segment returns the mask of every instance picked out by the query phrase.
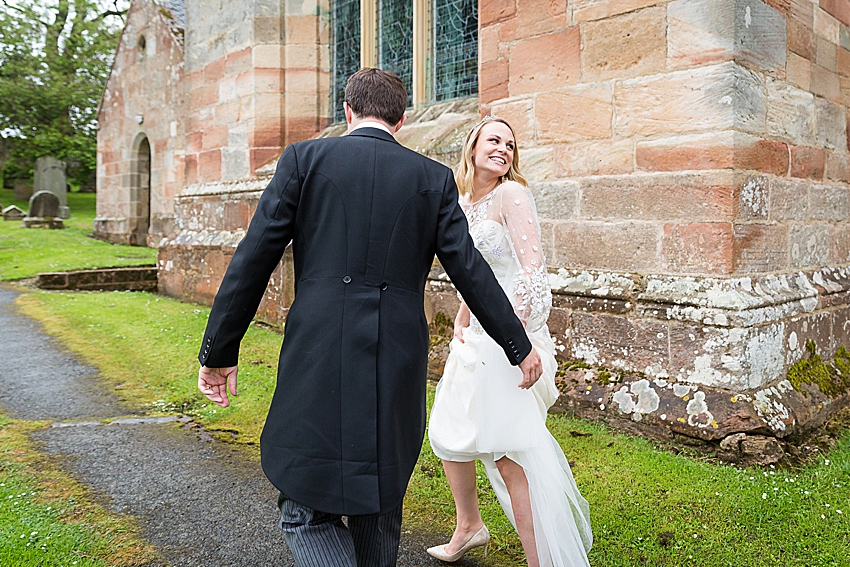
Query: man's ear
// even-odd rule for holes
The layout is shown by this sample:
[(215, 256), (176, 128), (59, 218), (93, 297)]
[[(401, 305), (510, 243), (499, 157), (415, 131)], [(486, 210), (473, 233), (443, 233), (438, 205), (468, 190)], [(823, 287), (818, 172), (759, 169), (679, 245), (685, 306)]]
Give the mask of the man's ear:
[(344, 101), (343, 104), (346, 121), (350, 125), (353, 119), (353, 112), (347, 102)]
[(402, 127), (406, 120), (406, 115), (403, 115), (400, 121), (395, 125), (393, 129), (393, 133), (397, 133)]

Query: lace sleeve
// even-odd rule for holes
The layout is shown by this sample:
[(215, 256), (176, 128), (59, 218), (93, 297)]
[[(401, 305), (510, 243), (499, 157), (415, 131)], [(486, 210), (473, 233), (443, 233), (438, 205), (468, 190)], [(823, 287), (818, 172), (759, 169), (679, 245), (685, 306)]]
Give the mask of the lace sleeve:
[(552, 303), (552, 295), (540, 239), (540, 230), (533, 199), (529, 191), (514, 181), (503, 184), (501, 193), (500, 212), (502, 223), (506, 227), (513, 254), (518, 266), (512, 282), (515, 299), (514, 303), (517, 316), (524, 322), (529, 332), (536, 331), (546, 323)]

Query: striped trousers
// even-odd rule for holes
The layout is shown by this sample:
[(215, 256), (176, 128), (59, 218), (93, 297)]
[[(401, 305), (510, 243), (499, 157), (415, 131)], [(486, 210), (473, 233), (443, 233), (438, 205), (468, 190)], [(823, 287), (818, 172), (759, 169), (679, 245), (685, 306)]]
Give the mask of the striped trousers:
[(402, 505), (387, 514), (378, 516), (348, 516), (347, 527), (340, 515), (320, 512), (294, 502), (281, 493), (278, 503), (281, 513), (280, 527), (294, 558), (297, 567), (394, 567), (396, 563), (400, 538), (402, 514)]

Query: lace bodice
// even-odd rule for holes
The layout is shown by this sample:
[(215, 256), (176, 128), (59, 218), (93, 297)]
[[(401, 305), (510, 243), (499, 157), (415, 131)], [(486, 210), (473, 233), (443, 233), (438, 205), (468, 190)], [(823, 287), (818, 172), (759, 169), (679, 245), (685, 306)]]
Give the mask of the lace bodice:
[(490, 266), (514, 307), (516, 315), (525, 323), (528, 331), (533, 332), (545, 325), (550, 311), (552, 299), (544, 257), (540, 240), (539, 226), (532, 196), (526, 188), (515, 182), (504, 182), (479, 201), (470, 203), (462, 197), (461, 205), (468, 219), (471, 235), (476, 247)]

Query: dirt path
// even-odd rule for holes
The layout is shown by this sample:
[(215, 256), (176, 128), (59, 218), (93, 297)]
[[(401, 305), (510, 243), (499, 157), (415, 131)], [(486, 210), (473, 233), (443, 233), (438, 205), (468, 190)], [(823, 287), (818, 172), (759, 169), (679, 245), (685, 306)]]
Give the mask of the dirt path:
[[(164, 561), (149, 567), (289, 566), (294, 564), (277, 526), (276, 492), (263, 475), (255, 451), (203, 438), (176, 417), (165, 419), (145, 419), (143, 412), (123, 405), (98, 378), (96, 370), (69, 354), (34, 322), (17, 312), (13, 303), (19, 292), (0, 286), (0, 357), (6, 369), (0, 382), (0, 406), (11, 417), (28, 420), (51, 420), (54, 426), (33, 434), (45, 452), (58, 455), (64, 469), (89, 486), (110, 510), (136, 517), (145, 537), (158, 548)], [(398, 565), (409, 566), (445, 565), (425, 555), (424, 548), (440, 542), (443, 536), (410, 533), (404, 528)], [(103, 418), (120, 418), (108, 425), (101, 424)], [(477, 565), (473, 560), (461, 560), (457, 565)]]

